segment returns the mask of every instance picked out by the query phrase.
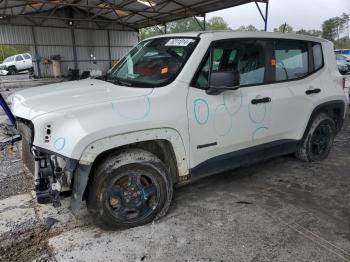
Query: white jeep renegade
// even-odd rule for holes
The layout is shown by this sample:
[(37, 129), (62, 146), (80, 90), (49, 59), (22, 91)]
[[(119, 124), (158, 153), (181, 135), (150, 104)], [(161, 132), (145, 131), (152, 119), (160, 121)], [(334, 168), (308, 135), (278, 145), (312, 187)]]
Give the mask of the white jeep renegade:
[[(337, 69), (332, 42), (318, 38), (296, 35), (255, 32), (203, 32), (162, 36), (142, 41), (101, 79), (90, 79), (56, 84), (29, 89), (16, 93), (12, 100), (12, 108), (18, 122), (18, 127), (23, 137), (24, 159), (29, 167), (33, 166), (38, 202), (51, 202), (58, 206), (62, 192), (71, 193), (71, 207), (74, 213), (78, 212), (82, 201), (86, 199), (88, 208), (96, 223), (105, 228), (125, 228), (145, 224), (166, 214), (172, 199), (174, 185), (180, 185), (196, 179), (283, 154), (295, 153), (296, 157), (305, 161), (317, 161), (325, 159), (329, 153), (335, 136), (342, 126), (345, 113), (346, 97), (342, 89), (342, 78)], [(31, 161), (27, 152), (32, 152), (34, 157)]]

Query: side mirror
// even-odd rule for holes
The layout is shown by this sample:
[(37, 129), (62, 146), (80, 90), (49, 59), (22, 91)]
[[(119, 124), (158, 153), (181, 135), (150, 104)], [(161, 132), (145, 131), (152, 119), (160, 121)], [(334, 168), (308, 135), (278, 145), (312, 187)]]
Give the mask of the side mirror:
[(217, 95), (227, 90), (236, 90), (240, 88), (240, 76), (239, 72), (214, 72), (210, 74), (209, 88), (205, 92), (209, 95)]

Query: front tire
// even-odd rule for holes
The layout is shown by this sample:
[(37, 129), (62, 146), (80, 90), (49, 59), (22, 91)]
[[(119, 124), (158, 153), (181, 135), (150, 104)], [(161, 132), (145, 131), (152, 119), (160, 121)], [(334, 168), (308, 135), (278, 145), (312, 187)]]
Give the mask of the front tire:
[(18, 72), (16, 68), (14, 67), (10, 67), (8, 70), (8, 75), (16, 75)]
[(336, 132), (336, 128), (334, 120), (326, 113), (321, 113), (315, 117), (306, 137), (302, 144), (294, 155), (302, 161), (311, 162), (321, 161), (327, 158), (331, 149)]
[(173, 189), (171, 178), (166, 168), (160, 159), (151, 153), (147, 151), (139, 149), (130, 149), (110, 156), (95, 170), (93, 179), (89, 187), (87, 205), (95, 223), (103, 229), (121, 229), (135, 227), (149, 223), (165, 215), (170, 205), (172, 199)]

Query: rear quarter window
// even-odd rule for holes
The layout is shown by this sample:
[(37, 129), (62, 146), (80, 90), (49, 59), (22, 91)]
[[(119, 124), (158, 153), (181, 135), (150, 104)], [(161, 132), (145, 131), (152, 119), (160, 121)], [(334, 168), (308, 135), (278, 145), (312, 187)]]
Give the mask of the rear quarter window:
[(312, 47), (313, 53), (314, 67), (314, 71), (315, 71), (323, 67), (324, 62), (323, 61), (323, 54), (321, 44), (317, 43), (313, 43)]

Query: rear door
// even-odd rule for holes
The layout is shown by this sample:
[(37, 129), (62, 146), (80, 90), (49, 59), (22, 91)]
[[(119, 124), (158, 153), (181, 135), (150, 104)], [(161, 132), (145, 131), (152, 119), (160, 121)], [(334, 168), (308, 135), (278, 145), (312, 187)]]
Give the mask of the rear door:
[(22, 55), (17, 55), (15, 59), (15, 65), (17, 70), (20, 71), (26, 69), (26, 62), (24, 58), (23, 59)]
[(28, 54), (23, 54), (23, 58), (25, 59), (25, 69), (29, 69), (32, 68), (32, 59), (30, 55)]
[(274, 104), (271, 115), (272, 119), (271, 126), (275, 133), (275, 140), (291, 139), (296, 140), (301, 139), (307, 122), (315, 105), (326, 92), (322, 87), (321, 78), (323, 67), (323, 61), (321, 45), (317, 43), (313, 43), (299, 40), (292, 40), (276, 39), (273, 53), (275, 64), (273, 68), (272, 85), (274, 85)]

